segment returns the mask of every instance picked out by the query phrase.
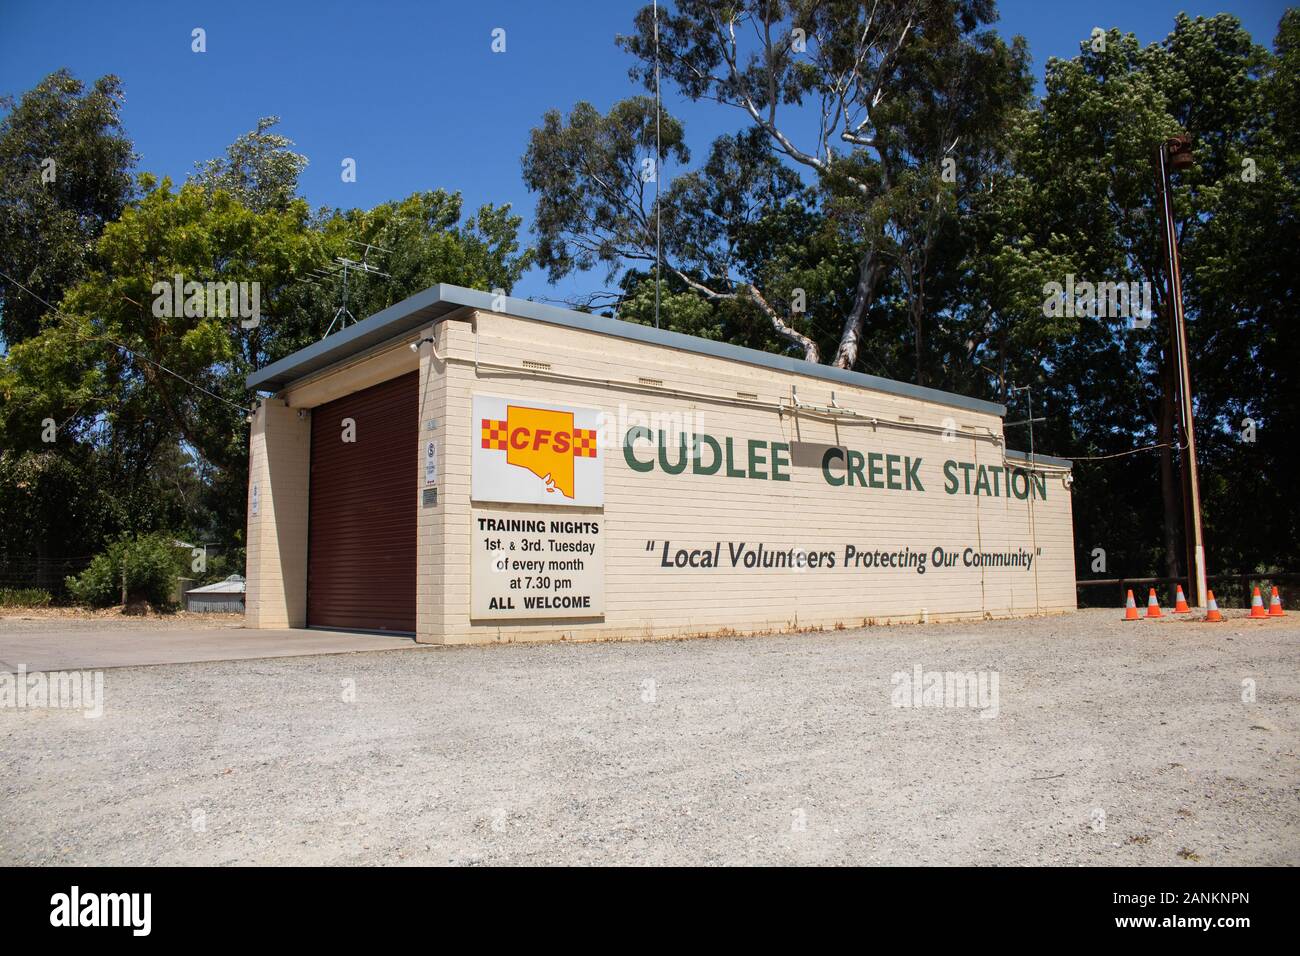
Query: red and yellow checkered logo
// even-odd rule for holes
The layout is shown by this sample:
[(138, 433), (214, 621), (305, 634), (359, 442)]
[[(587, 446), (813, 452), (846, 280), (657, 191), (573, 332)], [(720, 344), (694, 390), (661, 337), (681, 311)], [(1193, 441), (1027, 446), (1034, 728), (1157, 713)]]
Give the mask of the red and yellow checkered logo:
[(481, 447), (485, 449), (506, 451), (507, 447), (508, 422), (488, 419), (483, 419), (481, 423)]
[(573, 413), (507, 405), (507, 420), (481, 419), (481, 447), (486, 450), (505, 451), (508, 464), (525, 468), (544, 481), (548, 492), (559, 492), (569, 498), (574, 498), (574, 458), (597, 458), (597, 430), (574, 428)]
[(573, 433), (574, 453), (575, 457), (597, 458), (597, 434), (596, 430), (575, 429)]

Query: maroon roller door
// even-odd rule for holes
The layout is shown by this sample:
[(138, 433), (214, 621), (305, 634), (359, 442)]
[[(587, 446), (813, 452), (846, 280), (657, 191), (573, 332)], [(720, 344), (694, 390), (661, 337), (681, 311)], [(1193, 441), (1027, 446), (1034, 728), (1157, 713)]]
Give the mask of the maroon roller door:
[[(414, 632), (416, 613), (416, 532), (418, 477), (418, 373), (411, 373), (314, 408), (312, 415), (310, 476), (307, 622), (309, 626)], [(344, 442), (344, 419), (353, 419), (355, 442)]]

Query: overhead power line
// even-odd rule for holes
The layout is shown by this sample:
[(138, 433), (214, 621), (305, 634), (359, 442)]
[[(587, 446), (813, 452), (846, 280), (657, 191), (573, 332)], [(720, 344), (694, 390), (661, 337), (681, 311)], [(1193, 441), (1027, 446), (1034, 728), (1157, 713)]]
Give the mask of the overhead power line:
[(1094, 456), (1066, 456), (1072, 461), (1095, 461), (1113, 459), (1143, 452), (1167, 447), (1178, 450), (1185, 450), (1186, 444), (1172, 442), (1164, 442), (1106, 455)]
[[(115, 341), (105, 336), (94, 336), (76, 335), (77, 340), (86, 341), (104, 342), (156, 368), (215, 399), (237, 410), (243, 415), (247, 415), (249, 411), (246, 407), (230, 401), (201, 385), (170, 369), (139, 351)], [(43, 304), (56, 315), (69, 321), (73, 318), (62, 312), (42, 297), (5, 272), (0, 271), (0, 275), (17, 287)]]

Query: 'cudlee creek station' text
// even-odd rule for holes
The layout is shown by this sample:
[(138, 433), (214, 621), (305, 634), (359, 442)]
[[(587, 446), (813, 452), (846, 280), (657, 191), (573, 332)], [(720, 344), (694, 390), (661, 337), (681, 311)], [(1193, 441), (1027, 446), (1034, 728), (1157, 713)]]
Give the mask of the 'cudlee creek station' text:
[[(650, 473), (656, 470), (669, 475), (689, 474), (758, 480), (791, 481), (791, 443), (756, 439), (740, 440), (729, 437), (718, 439), (703, 433), (695, 433), (689, 442), (686, 432), (678, 433), (673, 443), (665, 432), (635, 425), (626, 432), (623, 445), (624, 459), (633, 472)], [(833, 487), (856, 487), (894, 491), (926, 492), (921, 471), (924, 458), (874, 451), (866, 452), (839, 446), (829, 446), (822, 452), (820, 472), (826, 484)], [(1046, 475), (1014, 467), (948, 459), (942, 464), (943, 488), (945, 494), (1047, 500)]]

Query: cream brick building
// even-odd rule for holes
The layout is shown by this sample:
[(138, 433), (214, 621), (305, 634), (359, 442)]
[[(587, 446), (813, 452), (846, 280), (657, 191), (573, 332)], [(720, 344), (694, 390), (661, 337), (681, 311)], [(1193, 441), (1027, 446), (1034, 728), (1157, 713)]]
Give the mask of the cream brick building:
[(246, 622), (251, 627), (319, 626), (414, 631), (419, 641), (445, 643), (749, 633), (882, 622), (977, 618), (1074, 610), (1075, 594), (1069, 461), (1039, 456), (1033, 461), (1004, 447), (1002, 405), (603, 318), (450, 286), (436, 286), (251, 375), (248, 387), (261, 393), (251, 432)]

